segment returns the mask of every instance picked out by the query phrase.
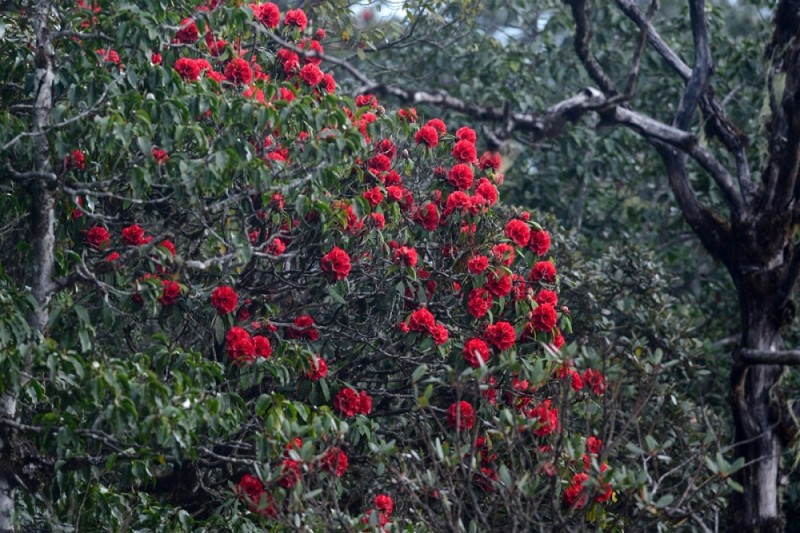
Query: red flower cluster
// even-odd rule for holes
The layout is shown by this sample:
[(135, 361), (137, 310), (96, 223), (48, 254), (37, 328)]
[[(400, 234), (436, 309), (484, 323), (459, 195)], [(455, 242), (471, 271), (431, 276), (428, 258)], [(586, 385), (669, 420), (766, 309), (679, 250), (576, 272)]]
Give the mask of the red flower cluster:
[(418, 309), (411, 313), (407, 323), (407, 327), (409, 331), (413, 331), (427, 333), (433, 338), (435, 344), (440, 345), (445, 343), (449, 337), (449, 332), (443, 324), (436, 322), (434, 317), (430, 311), (424, 307)]
[(455, 188), (463, 190), (467, 190), (472, 187), (474, 178), (472, 167), (468, 164), (460, 163), (453, 166), (449, 172), (448, 179), (449, 183)]
[(606, 387), (606, 381), (604, 376), (598, 371), (592, 369), (588, 369), (584, 372), (583, 377), (584, 381), (591, 387), (594, 393), (598, 396), (604, 394)]
[(102, 249), (106, 248), (110, 241), (110, 235), (107, 229), (101, 226), (94, 226), (87, 231), (86, 236), (86, 240), (87, 244), (96, 249)]
[(152, 147), (151, 152), (152, 156), (156, 163), (160, 165), (164, 165), (168, 161), (169, 157), (166, 151), (156, 147)]
[(505, 235), (520, 247), (524, 247), (529, 243), (531, 232), (530, 227), (524, 221), (517, 219), (512, 219), (507, 224), (505, 228)]
[(391, 519), (391, 515), (394, 507), (394, 503), (390, 496), (384, 494), (380, 494), (375, 497), (374, 502), (375, 509), (368, 511), (366, 516), (362, 519), (362, 523), (366, 524), (370, 524), (370, 517), (373, 513), (377, 513), (378, 525), (382, 528), (386, 527), (389, 523)]
[(218, 314), (225, 315), (233, 312), (238, 304), (238, 295), (231, 287), (223, 285), (218, 287), (212, 292), (211, 299), (211, 304), (216, 310)]
[(530, 323), (534, 330), (539, 331), (550, 331), (555, 327), (557, 320), (557, 314), (555, 309), (552, 305), (547, 304), (543, 305), (539, 305), (532, 313)]
[(122, 229), (121, 236), (123, 243), (129, 246), (138, 246), (149, 243), (152, 239), (152, 237), (145, 237), (144, 233), (144, 229), (135, 224)]
[(309, 361), (309, 369), (305, 375), (312, 381), (317, 381), (327, 376), (328, 370), (328, 366), (326, 360), (314, 354)]
[(288, 26), (294, 26), (298, 28), (301, 32), (306, 28), (308, 23), (306, 15), (302, 9), (295, 9), (287, 11), (287, 12), (284, 18), (284, 24)]
[(501, 351), (513, 347), (516, 341), (516, 333), (513, 326), (507, 322), (501, 321), (494, 324), (489, 324), (484, 331), (484, 336), (488, 341), (491, 344)]
[(269, 494), (265, 492), (264, 487), (259, 479), (249, 474), (244, 474), (241, 478), (238, 484), (234, 486), (234, 491), (237, 496), (245, 501), (250, 511), (260, 515), (274, 518), (278, 514), (273, 504), (272, 498)]
[(463, 349), (463, 356), (468, 365), (473, 367), (477, 367), (488, 363), (491, 353), (487, 344), (482, 340), (474, 337), (467, 340)]
[(394, 262), (397, 264), (402, 264), (409, 267), (413, 267), (416, 266), (418, 260), (418, 256), (416, 251), (413, 247), (401, 246), (394, 250)]
[(474, 427), (475, 419), (475, 410), (471, 404), (463, 400), (452, 404), (448, 409), (447, 414), (447, 422), (450, 427), (457, 431), (468, 431)]
[(320, 460), (319, 464), (321, 469), (331, 473), (337, 477), (342, 477), (346, 471), (349, 463), (348, 457), (339, 447), (333, 447), (326, 451)]
[(544, 230), (536, 230), (531, 232), (528, 247), (535, 253), (540, 256), (544, 256), (548, 252), (551, 242), (550, 234)]
[(540, 261), (535, 264), (531, 271), (529, 278), (532, 282), (554, 283), (556, 279), (556, 268), (550, 261)]
[(559, 413), (557, 408), (551, 408), (551, 400), (547, 399), (542, 402), (528, 411), (526, 414), (529, 419), (533, 419), (537, 421), (537, 426), (533, 431), (536, 436), (545, 436), (551, 434), (557, 429)]
[(252, 70), (249, 63), (243, 59), (239, 58), (233, 58), (226, 66), (224, 74), (226, 80), (237, 85), (245, 85), (250, 83), (252, 79)]
[(199, 31), (193, 19), (189, 18), (183, 19), (180, 24), (181, 28), (176, 34), (175, 38), (178, 43), (187, 44), (195, 43), (199, 38)]
[(75, 169), (81, 170), (85, 170), (86, 163), (86, 159), (84, 153), (79, 149), (75, 149), (66, 157), (64, 162), (65, 164), (66, 170)]
[(491, 296), (488, 290), (484, 288), (476, 288), (469, 292), (468, 298), (467, 311), (475, 318), (481, 318), (486, 315), (492, 304)]
[(350, 272), (351, 268), (351, 263), (349, 255), (345, 251), (335, 246), (331, 251), (324, 255), (321, 260), (321, 267), (323, 271), (330, 280), (340, 281), (346, 278)]
[(159, 298), (159, 301), (162, 306), (169, 306), (175, 304), (180, 297), (181, 293), (180, 285), (176, 281), (166, 280), (162, 280), (162, 292)]
[(241, 327), (235, 326), (229, 330), (226, 336), (226, 349), (229, 359), (236, 364), (242, 364), (254, 361), (256, 350), (253, 341), (249, 333)]
[(315, 323), (312, 317), (309, 315), (303, 314), (305, 315), (299, 315), (293, 322), (293, 326), (288, 331), (289, 337), (295, 339), (305, 339), (313, 342), (314, 341), (318, 340), (320, 335), (318, 330), (314, 327)]
[(423, 126), (415, 135), (415, 142), (418, 144), (423, 144), (429, 148), (436, 148), (439, 142), (439, 138), (437, 130), (430, 126)]
[(333, 405), (334, 409), (346, 417), (350, 417), (360, 414), (368, 415), (371, 411), (372, 407), (372, 399), (365, 391), (357, 392), (350, 387), (346, 387), (338, 392), (333, 401)]
[(252, 10), (256, 19), (269, 29), (274, 29), (280, 24), (280, 11), (278, 6), (272, 2), (268, 2), (263, 4), (250, 4), (249, 6)]

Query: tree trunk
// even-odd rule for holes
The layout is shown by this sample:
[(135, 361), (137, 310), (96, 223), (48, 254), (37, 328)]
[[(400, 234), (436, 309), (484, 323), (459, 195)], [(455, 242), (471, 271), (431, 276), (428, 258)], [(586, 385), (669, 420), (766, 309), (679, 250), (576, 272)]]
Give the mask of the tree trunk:
[[(745, 459), (745, 466), (735, 474), (734, 478), (744, 489), (742, 493), (734, 493), (729, 502), (729, 529), (757, 533), (783, 531), (782, 515), (779, 508), (778, 487), (778, 477), (780, 458), (783, 448), (771, 403), (770, 392), (781, 376), (782, 369), (781, 365), (749, 365), (739, 360), (737, 352), (731, 379), (731, 400), (735, 426), (736, 457)], [(749, 349), (772, 352), (781, 349), (780, 320), (772, 298), (778, 288), (763, 282), (765, 277), (752, 275), (760, 279), (755, 282), (751, 279), (737, 285), (741, 305), (742, 337), (740, 349)]]

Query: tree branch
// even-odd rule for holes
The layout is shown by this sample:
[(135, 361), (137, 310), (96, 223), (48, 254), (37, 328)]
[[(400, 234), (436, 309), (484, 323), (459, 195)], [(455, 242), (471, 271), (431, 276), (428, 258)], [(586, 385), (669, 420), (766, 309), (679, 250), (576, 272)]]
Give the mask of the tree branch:
[(576, 53), (590, 76), (600, 87), (605, 94), (612, 96), (619, 94), (615, 84), (611, 79), (604, 71), (592, 53), (589, 45), (592, 38), (592, 33), (586, 0), (564, 0), (571, 8), (573, 19), (576, 25), (576, 32), (574, 40), (574, 45)]
[(765, 351), (750, 349), (745, 349), (740, 352), (741, 360), (747, 364), (768, 365), (800, 365), (800, 350)]

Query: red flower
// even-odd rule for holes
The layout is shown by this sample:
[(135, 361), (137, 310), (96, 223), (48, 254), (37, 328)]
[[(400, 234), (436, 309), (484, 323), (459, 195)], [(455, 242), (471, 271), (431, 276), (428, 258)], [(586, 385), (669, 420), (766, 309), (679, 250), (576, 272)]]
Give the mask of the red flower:
[(299, 76), (304, 82), (310, 86), (316, 86), (320, 84), (323, 80), (323, 73), (316, 64), (310, 63), (303, 66), (300, 71)]
[(484, 288), (476, 288), (471, 290), (468, 296), (467, 311), (475, 318), (480, 318), (486, 315), (492, 304), (491, 296), (488, 290)]
[(558, 426), (558, 410), (555, 408), (551, 408), (551, 400), (547, 399), (530, 410), (526, 413), (529, 419), (535, 419), (538, 423), (536, 428), (533, 433), (538, 436), (545, 436), (554, 432)]
[(542, 289), (536, 295), (534, 299), (538, 305), (550, 305), (555, 306), (558, 301), (558, 296), (554, 291), (546, 289)]
[(487, 278), (486, 287), (492, 295), (499, 298), (507, 296), (511, 292), (512, 284), (512, 278), (510, 274), (506, 274), (501, 270), (494, 270), (489, 272)]
[(534, 329), (538, 331), (550, 331), (555, 327), (557, 320), (557, 316), (555, 308), (551, 305), (539, 305), (532, 313), (530, 322)]
[(104, 259), (104, 261), (109, 262), (113, 262), (119, 259), (121, 255), (117, 252), (113, 252), (107, 255)]
[(394, 505), (392, 498), (388, 495), (380, 494), (375, 497), (374, 502), (375, 508), (379, 511), (386, 514), (387, 516), (392, 514)]
[(412, 313), (408, 322), (408, 325), (411, 331), (431, 332), (435, 325), (435, 319), (431, 312), (426, 308), (419, 308)]
[(372, 399), (365, 391), (361, 391), (358, 396), (358, 414), (362, 414), (367, 415), (371, 412), (373, 403)]
[(528, 247), (535, 253), (540, 256), (544, 256), (548, 252), (551, 242), (550, 234), (544, 230), (536, 230), (531, 232), (529, 240)]
[(483, 364), (487, 364), (490, 357), (490, 351), (488, 345), (482, 340), (474, 337), (467, 340), (463, 349), (463, 356), (468, 365), (475, 367), (479, 367)]
[(462, 431), (469, 430), (473, 428), (475, 420), (475, 411), (472, 405), (463, 400), (452, 404), (449, 408), (447, 414), (447, 422), (453, 430)]
[(588, 453), (597, 455), (601, 452), (603, 444), (602, 440), (597, 438), (594, 436), (588, 436), (586, 444), (586, 449)]
[(375, 143), (375, 149), (376, 153), (384, 155), (390, 158), (394, 158), (396, 154), (396, 147), (394, 143), (389, 139), (383, 139)]
[(458, 140), (468, 142), (474, 144), (477, 140), (477, 136), (476, 132), (472, 128), (466, 127), (462, 127), (457, 130), (455, 135)]
[(556, 268), (550, 261), (541, 261), (536, 263), (532, 269), (529, 277), (532, 282), (537, 282), (554, 283), (556, 279)]
[(431, 336), (437, 346), (446, 343), (449, 337), (449, 332), (443, 324), (436, 324), (430, 331)]
[(370, 172), (371, 172), (377, 176), (383, 172), (388, 171), (391, 167), (391, 161), (390, 157), (384, 154), (377, 154), (368, 160), (367, 166)]
[(226, 336), (226, 347), (229, 358), (233, 363), (240, 364), (250, 362), (255, 358), (255, 346), (248, 332), (241, 327), (235, 326), (229, 330)]
[(505, 228), (505, 235), (516, 243), (520, 247), (526, 246), (529, 242), (531, 230), (528, 224), (518, 219), (512, 219), (507, 224)]
[(364, 192), (362, 195), (368, 202), (373, 208), (380, 204), (385, 198), (380, 188), (376, 186)]
[(280, 21), (280, 11), (277, 5), (271, 2), (263, 4), (250, 4), (249, 6), (253, 11), (255, 18), (265, 26), (268, 28), (273, 29), (279, 25)]
[(301, 478), (301, 462), (291, 459), (287, 458), (283, 460), (281, 467), (281, 476), (277, 483), (284, 488), (291, 488), (297, 485)]
[(289, 337), (295, 339), (306, 339), (312, 341), (312, 342), (318, 340), (320, 335), (318, 330), (314, 327), (315, 323), (313, 319), (310, 315), (300, 315), (293, 321), (293, 325), (288, 332)]
[(588, 369), (584, 371), (583, 378), (592, 388), (593, 392), (597, 395), (601, 395), (605, 392), (606, 388), (606, 384), (605, 377), (599, 372), (592, 369)]
[(489, 324), (484, 331), (484, 338), (486, 338), (488, 342), (500, 350), (505, 350), (513, 347), (516, 341), (516, 333), (513, 327), (509, 322), (501, 321), (494, 324)]
[(515, 253), (514, 248), (510, 245), (505, 243), (501, 243), (492, 247), (492, 253), (495, 259), (501, 264), (507, 266), (511, 266), (515, 258)]
[(587, 496), (587, 491), (584, 487), (584, 483), (590, 478), (586, 473), (575, 473), (569, 486), (563, 494), (563, 500), (566, 505), (577, 509), (582, 507), (586, 504)]
[(255, 355), (266, 359), (270, 357), (272, 353), (272, 350), (270, 342), (266, 337), (258, 335), (252, 337), (252, 340), (255, 347)]
[(475, 193), (483, 197), (488, 205), (493, 205), (497, 202), (498, 198), (498, 191), (495, 185), (490, 182), (487, 178), (481, 178), (478, 183), (475, 189)]
[(463, 163), (471, 163), (477, 159), (477, 153), (473, 143), (465, 140), (461, 140), (456, 143), (452, 151), (452, 156), (457, 160)]
[(151, 64), (156, 65), (160, 65), (162, 62), (162, 55), (156, 52), (152, 52), (151, 55)]
[(169, 306), (175, 304), (180, 297), (181, 293), (180, 285), (177, 282), (169, 280), (162, 280), (162, 293), (158, 300), (162, 306)]
[(429, 126), (435, 129), (440, 134), (446, 134), (446, 125), (440, 118), (435, 118), (428, 121), (425, 126)]
[(86, 238), (86, 242), (92, 247), (98, 249), (104, 249), (109, 243), (110, 239), (110, 235), (107, 229), (101, 226), (94, 226), (87, 231)]
[(176, 40), (181, 43), (186, 44), (191, 44), (195, 42), (199, 39), (199, 32), (194, 20), (190, 18), (186, 18), (180, 22), (181, 28), (176, 35)]
[(86, 161), (84, 153), (79, 149), (74, 149), (65, 159), (65, 163), (67, 170), (75, 168), (73, 169), (85, 170)]
[[(322, 45), (318, 41), (314, 40), (303, 39), (300, 43), (299, 47), (310, 52), (319, 54), (320, 56), (324, 51)], [(322, 61), (322, 57), (312, 57), (304, 56), (303, 61), (307, 63), (311, 63), (319, 65)]]
[(376, 228), (379, 230), (383, 229), (385, 225), (385, 218), (383, 214), (379, 213), (371, 213), (369, 216)]
[(287, 12), (284, 18), (284, 24), (288, 26), (294, 26), (298, 27), (300, 31), (303, 31), (307, 26), (308, 21), (306, 15), (302, 9), (295, 9), (287, 11)]
[(156, 163), (162, 165), (166, 163), (169, 158), (167, 152), (162, 149), (155, 147), (153, 147), (151, 151), (152, 156)]
[(286, 244), (282, 240), (278, 238), (274, 238), (267, 247), (265, 251), (268, 254), (275, 256), (280, 256), (284, 252), (286, 248)]
[(368, 107), (377, 108), (378, 104), (377, 100), (375, 96), (371, 94), (364, 94), (356, 96), (355, 102), (356, 106), (361, 107), (365, 106)]
[(439, 213), (435, 204), (428, 202), (420, 207), (415, 214), (414, 219), (417, 222), (425, 229), (429, 231), (435, 231), (439, 224)]
[(416, 266), (418, 260), (417, 251), (412, 247), (402, 246), (394, 250), (394, 262), (397, 264), (403, 264), (407, 266), (412, 267)]
[(418, 119), (416, 109), (414, 108), (410, 108), (406, 109), (401, 109), (397, 112), (399, 120), (411, 123), (416, 123)]
[(352, 417), (359, 413), (360, 409), (360, 401), (358, 393), (352, 388), (346, 387), (338, 392), (333, 401), (333, 408), (346, 417)]
[(328, 366), (326, 360), (314, 354), (309, 361), (309, 369), (306, 374), (307, 378), (313, 381), (318, 381), (318, 380), (326, 377), (328, 372)]
[(348, 457), (339, 447), (333, 447), (324, 454), (320, 460), (320, 466), (322, 470), (330, 472), (337, 477), (342, 477), (346, 471), (348, 466)]
[(189, 58), (180, 58), (174, 63), (174, 68), (182, 78), (187, 81), (196, 81), (199, 77), (202, 70), (201, 64), (196, 60)]
[(439, 139), (438, 135), (437, 130), (430, 126), (423, 126), (415, 135), (415, 142), (418, 144), (423, 144), (430, 148), (434, 148), (438, 145)]
[(139, 246), (148, 242), (144, 235), (144, 229), (135, 224), (122, 229), (121, 237), (124, 244), (131, 246)]
[(249, 63), (243, 59), (239, 58), (233, 58), (226, 66), (224, 73), (226, 79), (230, 82), (239, 85), (245, 85), (250, 83), (252, 79), (252, 71)]
[(491, 168), (496, 171), (500, 168), (501, 164), (501, 157), (499, 153), (493, 152), (485, 152), (480, 158), (479, 162), (479, 166), (483, 171), (487, 168)]
[(463, 163), (461, 163), (452, 167), (448, 175), (448, 180), (451, 185), (457, 189), (466, 190), (472, 187), (474, 176), (473, 171), (471, 166)]
[(322, 85), (325, 91), (330, 94), (334, 93), (336, 89), (336, 83), (334, 77), (329, 73), (325, 73), (323, 76)]
[(335, 246), (332, 250), (322, 257), (321, 262), (321, 267), (328, 277), (330, 279), (338, 281), (345, 279), (348, 275), (351, 269), (351, 263), (349, 255), (345, 251)]
[(238, 295), (231, 287), (223, 285), (218, 287), (212, 292), (211, 299), (211, 306), (216, 309), (217, 313), (221, 315), (225, 315), (234, 311), (238, 303)]
[(479, 274), (488, 268), (488, 257), (481, 255), (475, 255), (470, 258), (467, 263), (468, 270), (473, 274)]

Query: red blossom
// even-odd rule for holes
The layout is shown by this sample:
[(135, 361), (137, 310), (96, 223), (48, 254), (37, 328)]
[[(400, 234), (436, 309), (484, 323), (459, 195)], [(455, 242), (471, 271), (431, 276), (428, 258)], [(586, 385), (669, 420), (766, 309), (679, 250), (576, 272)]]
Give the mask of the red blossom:
[(304, 82), (310, 86), (316, 86), (320, 84), (323, 80), (324, 75), (317, 65), (312, 63), (308, 63), (301, 68), (299, 75)]
[(435, 204), (429, 202), (422, 205), (416, 212), (413, 219), (420, 224), (425, 229), (429, 231), (433, 231), (437, 229), (440, 219), (438, 210)]
[(398, 118), (402, 121), (412, 123), (416, 123), (418, 119), (416, 109), (414, 108), (408, 108), (406, 109), (400, 109), (397, 114), (398, 114)]
[(484, 338), (491, 344), (500, 350), (506, 350), (514, 346), (516, 342), (516, 333), (513, 327), (509, 322), (501, 321), (494, 324), (489, 324), (484, 331)]
[(417, 251), (412, 247), (402, 246), (394, 250), (394, 262), (397, 264), (402, 264), (409, 267), (413, 267), (416, 266), (418, 260)]
[(131, 246), (139, 246), (146, 243), (147, 241), (144, 235), (144, 229), (135, 224), (122, 229), (121, 237), (124, 244)]
[(577, 509), (583, 507), (586, 503), (588, 490), (584, 487), (584, 483), (590, 478), (586, 473), (575, 473), (568, 487), (563, 494), (563, 500), (566, 505)]
[(250, 83), (252, 79), (252, 70), (249, 63), (245, 60), (240, 58), (234, 58), (225, 66), (224, 75), (226, 80), (237, 85), (245, 85)]
[(257, 335), (252, 337), (252, 340), (255, 347), (255, 355), (266, 359), (270, 357), (272, 353), (272, 348), (269, 339), (263, 336)]
[(279, 25), (280, 21), (280, 11), (278, 6), (272, 2), (268, 2), (263, 4), (250, 4), (249, 6), (252, 10), (256, 19), (268, 28), (273, 29)]
[(496, 171), (501, 167), (501, 157), (499, 153), (493, 152), (486, 152), (482, 154), (479, 160), (479, 167), (483, 170), (490, 168)]
[(559, 414), (557, 408), (551, 408), (551, 400), (547, 399), (528, 411), (526, 414), (528, 418), (533, 419), (537, 422), (537, 426), (533, 431), (536, 436), (545, 436), (554, 432), (558, 426), (558, 418)]
[(439, 139), (438, 135), (437, 130), (430, 126), (423, 126), (415, 135), (415, 142), (418, 144), (423, 144), (429, 148), (434, 148), (438, 145)]
[(448, 409), (447, 414), (447, 422), (450, 427), (458, 431), (466, 431), (471, 429), (474, 427), (475, 419), (475, 411), (472, 405), (463, 400), (452, 404)]
[(302, 474), (301, 467), (301, 462), (293, 459), (285, 458), (281, 465), (281, 476), (278, 481), (278, 485), (284, 488), (291, 488), (295, 486), (300, 482)]
[(180, 22), (181, 29), (176, 34), (176, 40), (180, 43), (187, 44), (191, 44), (195, 42), (199, 39), (199, 32), (194, 20), (190, 18), (186, 18)]
[(455, 135), (458, 140), (467, 142), (473, 144), (477, 141), (477, 136), (476, 132), (472, 128), (466, 127), (462, 127), (457, 130)]
[(517, 244), (517, 246), (522, 247), (526, 246), (529, 242), (531, 230), (528, 224), (518, 219), (512, 219), (506, 224), (505, 231), (506, 236)]
[(467, 164), (461, 163), (453, 166), (449, 172), (448, 177), (449, 183), (454, 187), (461, 190), (467, 190), (471, 188), (473, 183), (474, 177), (472, 167)]
[(293, 324), (288, 331), (289, 337), (295, 339), (306, 339), (312, 341), (312, 342), (318, 340), (320, 335), (318, 330), (314, 327), (315, 323), (313, 319), (310, 315), (305, 314), (301, 315), (294, 319)]
[(528, 244), (528, 247), (535, 253), (540, 256), (546, 255), (549, 249), (551, 242), (550, 234), (544, 230), (536, 230), (531, 232)]
[(306, 374), (307, 378), (313, 381), (317, 381), (327, 376), (328, 370), (328, 366), (326, 360), (314, 354), (309, 361), (309, 369)]
[(416, 310), (411, 314), (408, 323), (408, 325), (411, 331), (426, 332), (430, 332), (435, 326), (435, 319), (432, 313), (428, 309), (423, 307)]
[(535, 264), (531, 271), (529, 278), (532, 282), (554, 283), (556, 279), (556, 268), (550, 261), (540, 261)]
[(164, 165), (168, 161), (169, 157), (166, 151), (157, 147), (153, 147), (151, 151), (152, 156), (156, 163), (160, 165)]
[(321, 260), (321, 267), (323, 271), (329, 279), (337, 281), (345, 279), (351, 271), (351, 263), (350, 256), (342, 248), (334, 247), (331, 251), (324, 255)]
[(501, 270), (491, 270), (487, 276), (486, 287), (492, 295), (499, 298), (507, 296), (511, 292), (512, 284), (512, 279), (511, 275)]
[(592, 389), (595, 395), (601, 395), (605, 392), (606, 388), (606, 381), (604, 376), (600, 372), (593, 369), (587, 369), (583, 374), (583, 378), (586, 382)]
[(548, 289), (543, 289), (538, 292), (534, 298), (538, 305), (550, 305), (555, 306), (558, 302), (558, 298), (557, 293), (553, 291)]
[(217, 287), (212, 293), (211, 298), (211, 306), (221, 315), (225, 315), (233, 312), (238, 304), (238, 296), (234, 289), (225, 285)]
[(481, 255), (475, 255), (470, 258), (467, 263), (468, 270), (473, 274), (479, 274), (488, 268), (489, 260), (488, 262), (488, 257)]
[(530, 322), (533, 328), (538, 331), (550, 331), (555, 327), (557, 320), (557, 314), (555, 308), (551, 305), (539, 305), (532, 313)]
[(488, 345), (481, 339), (473, 337), (467, 340), (462, 351), (464, 359), (470, 367), (479, 367), (484, 364), (488, 363), (491, 354)]
[(363, 198), (367, 200), (371, 207), (376, 207), (385, 199), (384, 195), (379, 187), (376, 186), (366, 191), (362, 194)]
[(486, 315), (492, 304), (492, 299), (488, 290), (484, 288), (476, 288), (471, 290), (468, 296), (467, 311), (475, 318), (480, 318)]
[(162, 280), (162, 292), (159, 298), (159, 303), (163, 306), (169, 306), (175, 304), (180, 297), (181, 293), (180, 285), (177, 282), (169, 280)]
[(346, 471), (348, 466), (348, 457), (339, 447), (333, 447), (326, 451), (320, 460), (320, 466), (322, 470), (327, 471), (333, 474), (337, 477), (342, 477)]
[(496, 186), (490, 182), (487, 178), (480, 178), (474, 192), (483, 197), (488, 205), (494, 205), (498, 200), (499, 195)]
[(101, 226), (94, 226), (87, 231), (86, 238), (87, 244), (96, 249), (102, 249), (106, 248), (110, 241), (110, 234), (107, 229)]
[(429, 126), (433, 128), (440, 134), (446, 134), (446, 125), (441, 119), (437, 118), (433, 118), (426, 123), (425, 126)]
[(255, 346), (249, 333), (241, 327), (235, 326), (229, 330), (226, 336), (226, 349), (230, 360), (236, 364), (241, 364), (251, 362), (255, 356)]
[(352, 417), (359, 413), (360, 409), (360, 401), (358, 393), (353, 388), (346, 387), (338, 392), (333, 401), (333, 405), (334, 409), (344, 416), (347, 417)]
[(463, 163), (471, 163), (477, 159), (477, 153), (473, 143), (465, 140), (461, 140), (456, 143), (452, 151), (452, 156), (457, 160)]
[(305, 30), (307, 26), (308, 22), (306, 15), (302, 9), (294, 9), (286, 12), (284, 19), (284, 24), (288, 26), (295, 26), (301, 31)]
[(432, 338), (437, 346), (446, 343), (449, 337), (449, 332), (443, 324), (439, 323), (434, 325), (430, 332)]

